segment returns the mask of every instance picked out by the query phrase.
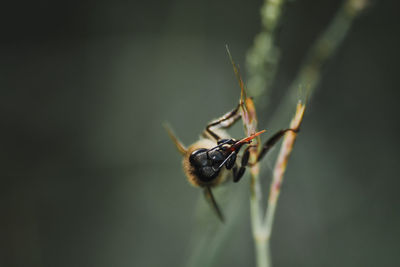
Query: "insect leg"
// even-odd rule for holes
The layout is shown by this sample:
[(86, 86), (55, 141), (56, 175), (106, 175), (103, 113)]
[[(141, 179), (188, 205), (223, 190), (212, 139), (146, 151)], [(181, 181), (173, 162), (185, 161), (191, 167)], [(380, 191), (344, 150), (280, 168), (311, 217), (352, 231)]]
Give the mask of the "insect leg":
[(169, 136), (175, 145), (179, 152), (184, 156), (187, 151), (186, 147), (183, 145), (173, 132), (170, 127), (166, 124), (164, 124), (164, 128), (165, 128)]
[(246, 168), (242, 166), (238, 169), (236, 168), (238, 167), (234, 167), (233, 172), (233, 180), (235, 183), (239, 181), (243, 176), (245, 172)]
[(243, 153), (241, 161), (241, 165), (238, 170), (236, 166), (233, 170), (233, 180), (235, 183), (239, 181), (241, 179), (245, 172), (247, 164), (248, 164), (250, 153), (249, 149), (255, 146), (248, 146)]
[(257, 162), (261, 160), (272, 147), (284, 136), (286, 132), (291, 131), (295, 133), (299, 132), (300, 129), (293, 129), (289, 128), (287, 129), (281, 130), (276, 133), (270, 138), (266, 141), (257, 157)]
[(241, 116), (238, 112), (238, 111), (240, 107), (240, 103), (236, 108), (222, 116), (222, 117), (208, 124), (204, 132), (203, 131), (203, 136), (211, 135), (214, 139), (218, 140), (221, 139), (215, 132), (211, 130), (211, 126), (212, 127), (218, 126), (218, 128), (228, 128), (233, 125), (236, 121), (240, 119)]
[(204, 194), (206, 199), (210, 204), (213, 209), (216, 213), (218, 217), (221, 221), (222, 222), (224, 222), (224, 217), (214, 197), (210, 187), (205, 187), (204, 190)]

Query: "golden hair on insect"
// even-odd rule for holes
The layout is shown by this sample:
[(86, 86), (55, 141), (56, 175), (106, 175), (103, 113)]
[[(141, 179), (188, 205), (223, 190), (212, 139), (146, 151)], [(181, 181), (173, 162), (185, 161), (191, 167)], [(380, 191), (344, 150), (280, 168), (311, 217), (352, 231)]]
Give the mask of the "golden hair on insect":
[[(249, 150), (252, 146), (250, 144), (254, 138), (265, 132), (265, 130), (260, 131), (242, 139), (238, 140), (230, 138), (225, 129), (230, 127), (241, 118), (239, 112), (240, 104), (235, 109), (227, 113), (219, 119), (212, 122), (207, 125), (200, 139), (186, 148), (178, 139), (169, 126), (164, 125), (171, 139), (183, 157), (182, 161), (183, 169), (188, 181), (194, 186), (202, 188), (206, 198), (213, 208), (221, 221), (225, 221), (223, 215), (212, 193), (212, 188), (219, 185), (228, 180), (231, 176), (234, 182), (238, 182), (242, 177), (249, 162)], [(288, 131), (298, 132), (300, 129), (285, 129), (279, 131), (266, 141), (262, 147), (257, 157), (257, 161), (260, 161), (275, 143)], [(243, 146), (246, 146), (241, 156), (238, 155)]]

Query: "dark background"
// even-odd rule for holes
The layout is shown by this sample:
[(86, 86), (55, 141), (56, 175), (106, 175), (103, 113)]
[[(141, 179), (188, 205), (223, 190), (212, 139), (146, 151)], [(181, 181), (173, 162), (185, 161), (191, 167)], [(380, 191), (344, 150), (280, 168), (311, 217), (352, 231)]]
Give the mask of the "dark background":
[[(203, 202), (199, 191), (189, 186), (181, 170), (180, 158), (161, 125), (168, 120), (185, 144), (193, 142), (209, 120), (223, 114), (237, 103), (239, 90), (225, 51), (225, 43), (229, 45), (236, 61), (244, 66), (246, 52), (260, 27), (259, 10), (262, 1), (178, 1), (27, 1), (4, 4), (0, 12), (0, 115), (1, 121), (0, 266), (185, 266), (190, 257), (199, 220), (207, 220), (208, 225), (218, 224), (215, 218), (203, 219), (195, 216)], [(400, 261), (399, 171), (398, 67), (399, 61), (398, 1), (376, 1), (356, 20), (341, 48), (323, 71), (323, 78), (307, 110), (302, 130), (290, 161), (277, 211), (272, 237), (272, 253), (275, 266), (396, 266)], [(293, 110), (289, 110), (279, 125), (269, 126), (268, 121), (313, 41), (326, 26), (339, 5), (339, 1), (298, 0), (287, 3), (277, 38), (282, 54), (278, 75), (270, 99), (270, 108), (259, 108), (260, 128), (267, 128), (269, 134), (287, 125)], [(231, 213), (227, 209), (227, 232), (215, 257), (215, 266), (255, 266), (248, 205), (248, 176), (229, 195), (238, 211)], [(269, 180), (274, 158), (270, 156), (265, 162), (264, 177)], [(237, 128), (234, 136), (241, 135)]]

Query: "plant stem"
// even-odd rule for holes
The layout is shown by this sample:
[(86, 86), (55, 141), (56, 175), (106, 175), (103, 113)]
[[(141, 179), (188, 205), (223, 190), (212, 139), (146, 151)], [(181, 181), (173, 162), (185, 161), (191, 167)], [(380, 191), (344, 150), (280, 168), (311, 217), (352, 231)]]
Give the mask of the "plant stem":
[(265, 240), (260, 240), (256, 239), (256, 263), (258, 267), (270, 267), (271, 265), (270, 257), (269, 252), (269, 242), (265, 242)]
[(266, 236), (262, 224), (262, 194), (259, 179), (259, 174), (258, 163), (251, 168), (251, 190), (250, 207), (252, 227), (252, 232), (255, 243), (255, 250), (256, 262), (258, 267), (266, 267), (270, 266), (269, 262), (269, 258), (267, 255), (268, 250), (266, 246), (269, 243), (265, 241)]
[[(366, 6), (366, 0), (346, 0), (336, 14), (327, 28), (316, 41), (310, 50), (296, 77), (289, 88), (287, 95), (277, 112), (279, 117), (288, 107), (294, 103), (294, 98), (298, 99), (298, 86), (306, 86), (308, 90), (307, 96), (311, 97), (320, 79), (322, 67), (333, 55), (346, 36), (354, 20)], [(278, 198), (288, 160), (296, 138), (296, 133), (288, 132), (283, 141), (274, 170), (268, 200), (267, 208), (264, 215), (262, 209), (262, 192), (259, 179), (259, 166), (257, 162), (251, 169), (251, 196), (250, 200), (252, 231), (255, 244), (256, 263), (258, 267), (271, 267), (270, 240)], [(253, 46), (249, 51), (247, 57), (247, 68), (249, 75), (248, 87), (251, 88), (251, 94), (256, 100), (262, 94), (268, 91), (274, 77), (278, 61), (278, 49), (274, 44), (274, 36), (276, 27), (280, 19), (284, 0), (265, 0), (261, 9), (262, 27), (261, 32), (256, 36)], [(295, 116), (291, 123), (291, 128), (299, 128), (306, 107), (299, 102)]]
[(260, 33), (255, 37), (253, 45), (247, 53), (246, 64), (249, 79), (247, 84), (251, 91), (250, 92), (254, 99), (259, 99), (259, 96), (266, 92), (268, 93), (270, 84), (271, 85), (275, 75), (279, 58), (279, 49), (275, 44), (275, 32), (280, 20), (283, 6), (286, 0), (265, 0), (263, 5), (260, 10), (262, 23)]
[[(285, 136), (277, 162), (275, 166), (273, 179), (271, 186), (268, 203), (268, 207), (264, 217), (262, 211), (262, 193), (259, 180), (259, 164), (257, 163), (251, 167), (251, 194), (250, 203), (253, 235), (255, 243), (256, 262), (258, 267), (267, 267), (271, 266), (271, 261), (269, 243), (272, 229), (272, 225), (278, 198), (283, 177), (290, 154), (292, 150), (297, 133), (292, 132), (288, 132)], [(299, 129), (304, 114), (305, 106), (299, 102), (294, 118), (291, 123), (290, 128), (295, 129)], [(254, 156), (254, 149), (251, 156)]]
[[(326, 30), (316, 41), (312, 47), (298, 74), (289, 89), (288, 94), (281, 108), (286, 110), (289, 104), (294, 102), (292, 98), (298, 98), (298, 89), (300, 85), (306, 85), (308, 89), (307, 95), (310, 98), (320, 79), (322, 66), (329, 60), (342, 42), (348, 32), (353, 21), (360, 12), (365, 6), (365, 0), (346, 0), (339, 10)], [(257, 267), (271, 267), (270, 240), (276, 208), (281, 186), (289, 157), (293, 147), (296, 136), (296, 133), (288, 132), (283, 141), (274, 170), (268, 199), (268, 203), (264, 218), (262, 217), (261, 204), (261, 197), (257, 194), (262, 194), (259, 183), (259, 173), (257, 164), (257, 171), (252, 174), (251, 216), (255, 243), (256, 259)], [(300, 127), (301, 122), (305, 106), (299, 103), (297, 109), (296, 114), (291, 123), (291, 128), (296, 128)], [(260, 73), (252, 72), (256, 76), (266, 69), (260, 68)], [(270, 48), (268, 45), (266, 48), (268, 52)], [(250, 51), (257, 51), (255, 47)], [(261, 53), (260, 57), (266, 54)], [(275, 19), (280, 19), (278, 15)]]
[[(274, 35), (281, 16), (281, 11), (285, 0), (265, 0), (263, 5), (260, 10), (262, 22), (260, 33), (255, 37), (253, 47), (248, 51), (247, 58), (247, 68), (249, 75), (248, 85), (251, 90), (251, 94), (256, 101), (260, 96), (267, 91), (276, 73), (279, 51), (275, 44)], [(269, 245), (263, 224), (262, 199), (262, 192), (259, 179), (259, 165), (257, 162), (251, 169), (251, 191), (250, 206), (253, 237), (255, 241), (255, 249), (256, 263), (258, 267), (271, 267), (269, 251)], [(251, 157), (255, 159), (258, 151), (252, 150)]]
[[(264, 227), (266, 234), (268, 244), (270, 239), (277, 203), (279, 196), (281, 187), (289, 158), (293, 148), (297, 135), (297, 133), (291, 131), (287, 132), (282, 143), (281, 147), (274, 169), (272, 182), (271, 183), (267, 209), (265, 213)], [(305, 107), (299, 100), (294, 118), (292, 120), (290, 126), (291, 129), (300, 129), (301, 123), (304, 115)]]
[(309, 97), (311, 97), (320, 80), (322, 68), (332, 57), (348, 33), (354, 20), (361, 12), (365, 8), (367, 0), (345, 0), (326, 29), (315, 42), (311, 48), (294, 80), (291, 84), (288, 91), (287, 96), (291, 101), (289, 102), (294, 103), (298, 97), (298, 88), (303, 86), (307, 88), (307, 93)]

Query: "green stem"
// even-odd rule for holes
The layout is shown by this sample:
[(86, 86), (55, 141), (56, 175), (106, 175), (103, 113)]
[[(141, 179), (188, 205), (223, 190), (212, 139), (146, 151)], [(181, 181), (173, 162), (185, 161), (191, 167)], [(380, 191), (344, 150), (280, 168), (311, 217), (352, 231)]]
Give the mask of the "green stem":
[(253, 96), (255, 100), (259, 99), (259, 96), (266, 92), (268, 93), (270, 85), (271, 85), (275, 75), (279, 58), (279, 49), (275, 44), (275, 32), (280, 20), (282, 12), (282, 8), (286, 0), (265, 0), (263, 5), (260, 10), (262, 23), (260, 33), (255, 37), (253, 45), (248, 52), (246, 60), (246, 65), (248, 73), (248, 79), (247, 86), (251, 95)]
[[(271, 235), (273, 224), (276, 207), (276, 201), (272, 202), (270, 201), (268, 204), (268, 206), (266, 214), (264, 227), (265, 229), (265, 235), (266, 233), (268, 244)], [(269, 254), (269, 251), (268, 252)]]
[[(332, 57), (339, 46), (343, 41), (351, 26), (353, 21), (360, 12), (364, 6), (362, 0), (346, 0), (339, 10), (326, 30), (316, 41), (312, 47), (297, 76), (289, 89), (288, 95), (289, 99), (285, 104), (294, 103), (294, 98), (298, 99), (297, 93), (299, 85), (307, 85), (309, 98), (314, 91), (320, 79), (321, 71), (324, 64)], [(279, 196), (279, 190), (276, 190), (274, 184), (272, 184), (267, 208), (265, 215), (265, 220), (260, 219), (263, 225), (259, 228), (264, 235), (262, 240), (255, 239), (257, 257), (257, 266), (270, 266), (271, 262), (270, 249), (270, 240), (277, 203)], [(282, 108), (287, 110), (287, 105), (283, 105)], [(267, 261), (269, 265), (260, 265)], [(257, 255), (264, 252), (265, 256)], [(274, 177), (272, 183), (278, 177)], [(281, 182), (282, 182), (283, 174), (282, 172)], [(265, 261), (264, 257), (268, 258)]]
[[(250, 210), (251, 214), (252, 230), (254, 240), (256, 261), (256, 266), (261, 267), (267, 267), (271, 266), (270, 262), (269, 251), (266, 233), (262, 224), (263, 217), (262, 212), (262, 201), (261, 196), (262, 192), (260, 187), (259, 176), (257, 172), (252, 172), (251, 178), (252, 180), (251, 187)], [(256, 168), (259, 166), (256, 164)]]
[[(283, 111), (289, 107), (299, 99), (298, 90), (299, 86), (304, 86), (308, 89), (307, 96), (311, 97), (320, 79), (322, 68), (325, 64), (334, 54), (337, 49), (343, 41), (356, 17), (365, 6), (365, 0), (346, 0), (338, 11), (333, 19), (323, 34), (319, 37), (311, 48), (295, 79), (289, 88), (287, 96), (277, 111), (277, 115), (275, 119), (283, 117), (279, 114), (287, 114)], [(264, 5), (261, 10), (262, 22), (262, 30), (256, 37), (254, 43), (247, 56), (247, 67), (249, 75), (248, 87), (255, 99), (266, 91), (267, 92), (272, 80), (275, 75), (278, 59), (278, 50), (274, 45), (274, 32), (279, 21), (284, 0), (265, 0)], [(258, 267), (272, 267), (270, 249), (270, 240), (276, 208), (279, 195), (279, 187), (271, 186), (270, 194), (267, 208), (264, 218), (262, 208), (262, 191), (260, 187), (258, 165), (257, 163), (252, 169), (252, 176), (250, 206), (251, 210), (252, 232), (254, 238), (256, 261)], [(282, 181), (283, 173), (280, 181)], [(275, 194), (271, 197), (271, 193)]]
[(343, 2), (343, 3), (326, 29), (315, 42), (311, 48), (294, 80), (291, 84), (288, 91), (284, 102), (276, 112), (278, 114), (287, 109), (287, 105), (291, 105), (297, 101), (299, 96), (299, 87), (305, 87), (307, 91), (307, 96), (310, 98), (315, 90), (320, 80), (322, 69), (333, 56), (347, 35), (355, 18), (359, 15), (365, 6), (365, 0), (348, 0)]
[[(264, 92), (268, 92), (268, 89), (271, 84), (276, 72), (279, 54), (278, 47), (275, 46), (275, 31), (281, 17), (281, 11), (285, 0), (265, 0), (263, 5), (260, 10), (262, 23), (260, 33), (255, 37), (253, 47), (248, 51), (247, 58), (247, 68), (249, 76), (248, 83), (248, 87), (251, 91), (251, 94), (256, 101)], [(258, 163), (252, 167), (251, 176), (251, 194), (250, 203), (252, 230), (254, 240), (256, 261), (257, 267), (271, 267), (271, 262), (269, 244), (263, 225), (262, 194), (259, 178), (259, 165)]]
[(259, 240), (257, 238), (255, 243), (256, 245), (256, 263), (258, 267), (269, 267), (272, 265), (271, 262), (270, 251), (269, 246), (269, 242), (267, 242), (264, 240)]

